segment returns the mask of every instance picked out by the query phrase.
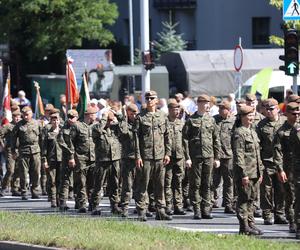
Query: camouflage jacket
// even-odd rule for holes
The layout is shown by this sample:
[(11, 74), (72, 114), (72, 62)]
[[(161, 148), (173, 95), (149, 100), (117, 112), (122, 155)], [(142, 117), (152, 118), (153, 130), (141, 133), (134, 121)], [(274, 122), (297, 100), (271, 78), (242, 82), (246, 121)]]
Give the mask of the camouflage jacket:
[(43, 132), (42, 152), (42, 163), (49, 162), (47, 163), (54, 162), (58, 162), (62, 161), (62, 150), (57, 140), (58, 136), (62, 136), (60, 132), (55, 132), (51, 126), (44, 131)]
[[(42, 128), (39, 123), (35, 120), (31, 120), (30, 122), (24, 121), (26, 120), (20, 120), (13, 129), (12, 131), (11, 144), (12, 153), (16, 153), (17, 148), (18, 150), (20, 155), (27, 155), (39, 153), (41, 152), (40, 147), (41, 149), (42, 137)], [(17, 144), (17, 140), (18, 142), (18, 147)]]
[(233, 159), (234, 173), (236, 180), (245, 177), (254, 178), (258, 178), (263, 175), (263, 170), (264, 168), (260, 156), (260, 151), (259, 140), (256, 133), (254, 129), (241, 126), (235, 129), (233, 136)]
[(294, 126), (290, 125), (286, 120), (285, 122), (277, 131), (274, 137), (273, 144), (273, 148), (274, 162), (276, 165), (278, 171), (281, 172), (282, 170), (287, 171), (293, 170), (292, 169), (292, 146), (290, 142), (290, 134)]
[(95, 145), (92, 138), (92, 126), (95, 124), (87, 124), (84, 122), (77, 121), (76, 123), (71, 126), (70, 131), (69, 141), (65, 143), (71, 146), (70, 147), (71, 159), (73, 154), (75, 156), (74, 158), (79, 160), (90, 161), (95, 161)]
[(220, 116), (221, 115), (217, 115), (215, 116), (214, 116), (216, 123), (218, 127), (218, 131), (221, 145), (220, 156), (221, 159), (230, 159), (233, 157), (232, 150), (231, 141), (233, 130), (233, 128), (235, 124), (235, 116), (230, 116), (229, 118), (225, 119)]
[(187, 120), (183, 128), (183, 138), (188, 141), (188, 154), (190, 158), (213, 158), (217, 160), (220, 159), (220, 143), (218, 135), (218, 129), (214, 119), (208, 114), (201, 116), (196, 112)]
[(271, 121), (267, 118), (265, 118), (259, 122), (256, 129), (257, 133), (258, 136), (260, 140), (261, 154), (261, 158), (264, 163), (264, 165), (266, 161), (267, 165), (266, 164), (267, 170), (269, 170), (273, 171), (277, 170), (274, 162), (273, 155), (273, 140), (276, 133), (279, 128), (281, 127), (285, 120), (281, 115), (277, 121)]
[(103, 117), (100, 121), (93, 126), (92, 130), (92, 134), (93, 140), (95, 144), (96, 162), (107, 161), (113, 161), (121, 159), (121, 151), (120, 138), (122, 134), (122, 130), (125, 125), (125, 121), (120, 120), (116, 123), (108, 127), (106, 126), (107, 122), (107, 117)]
[(127, 159), (135, 159), (135, 149), (134, 130), (134, 125), (132, 122), (128, 121), (129, 122), (126, 122), (123, 129), (122, 130), (122, 135), (120, 140), (122, 147), (122, 158)]
[(172, 152), (172, 158), (177, 159), (188, 158), (187, 151), (188, 143), (187, 141), (183, 139), (182, 132), (183, 127), (185, 122), (179, 119), (175, 119), (174, 121), (170, 121), (169, 119), (169, 131), (171, 139), (172, 144), (171, 148)]
[(171, 156), (171, 141), (169, 133), (169, 125), (167, 115), (163, 112), (158, 110), (154, 113), (146, 111), (141, 112), (137, 117), (134, 125), (135, 147), (135, 152), (136, 158), (148, 159), (149, 160), (159, 160), (163, 159), (165, 155)]

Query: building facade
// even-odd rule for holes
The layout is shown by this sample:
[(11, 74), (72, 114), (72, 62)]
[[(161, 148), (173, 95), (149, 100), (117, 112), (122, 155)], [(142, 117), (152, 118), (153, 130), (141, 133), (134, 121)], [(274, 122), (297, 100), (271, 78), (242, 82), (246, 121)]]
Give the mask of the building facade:
[[(162, 22), (172, 20), (172, 23), (179, 23), (175, 30), (180, 34), (183, 34), (183, 39), (188, 42), (188, 49), (193, 50), (203, 50), (232, 49), (238, 42), (240, 36), (242, 39), (242, 46), (245, 48), (266, 48), (275, 47), (269, 41), (269, 35), (283, 36), (283, 33), (280, 27), (282, 20), (282, 13), (277, 9), (269, 4), (268, 0), (193, 0), (149, 0), (150, 32), (150, 40), (158, 40), (157, 33), (162, 31)], [(116, 40), (124, 45), (129, 45), (129, 19), (128, 0), (111, 0), (118, 5), (120, 15), (116, 23), (111, 29), (115, 36)], [(134, 48), (140, 48), (140, 0), (132, 0), (133, 12)]]

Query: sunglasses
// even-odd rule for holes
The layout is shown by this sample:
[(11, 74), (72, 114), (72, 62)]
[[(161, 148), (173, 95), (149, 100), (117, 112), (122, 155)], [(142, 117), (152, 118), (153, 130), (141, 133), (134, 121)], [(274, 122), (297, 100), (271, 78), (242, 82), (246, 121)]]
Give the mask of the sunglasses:
[(265, 109), (268, 111), (272, 111), (276, 108), (274, 107), (270, 107)]
[(299, 116), (300, 114), (298, 113), (289, 113), (294, 116)]
[(145, 98), (147, 101), (156, 99), (156, 97), (147, 97)]

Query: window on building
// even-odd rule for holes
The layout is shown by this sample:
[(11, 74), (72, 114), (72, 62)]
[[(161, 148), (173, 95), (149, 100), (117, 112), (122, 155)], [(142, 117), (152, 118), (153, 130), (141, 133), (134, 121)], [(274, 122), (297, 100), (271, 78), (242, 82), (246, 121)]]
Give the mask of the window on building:
[(253, 45), (269, 45), (270, 27), (270, 17), (255, 17), (253, 18), (252, 19), (252, 41)]

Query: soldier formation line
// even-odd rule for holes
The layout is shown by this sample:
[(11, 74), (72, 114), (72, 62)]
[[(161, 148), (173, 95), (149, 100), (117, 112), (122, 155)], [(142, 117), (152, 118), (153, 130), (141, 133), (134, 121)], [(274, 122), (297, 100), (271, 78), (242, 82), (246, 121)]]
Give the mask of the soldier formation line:
[[(278, 224), (288, 224), (290, 232), (300, 239), (300, 136), (299, 109), (300, 97), (292, 94), (287, 97), (284, 112), (280, 112), (278, 102), (272, 98), (258, 101), (255, 95), (247, 94), (244, 99), (236, 100), (237, 113), (233, 113), (232, 100), (222, 100), (218, 105), (218, 114), (211, 115), (211, 97), (204, 94), (198, 97), (195, 112), (191, 113), (180, 105), (180, 94), (174, 99), (169, 99), (166, 108), (167, 112), (157, 106), (159, 100), (156, 91), (148, 91), (145, 95), (146, 103), (139, 109), (136, 104), (127, 101), (123, 107), (112, 104), (101, 111), (101, 117), (97, 119), (99, 111), (91, 102), (80, 121), (76, 109), (69, 110), (66, 114), (66, 121), (61, 120), (63, 112), (49, 104), (45, 107), (46, 115), (40, 120), (33, 119), (33, 111), (28, 105), (21, 109), (16, 105), (12, 105), (13, 122), (1, 128), (0, 133), (1, 144), (4, 149), (7, 170), (2, 182), (1, 196), (6, 195), (9, 186), (13, 196), (20, 196), (22, 200), (27, 200), (30, 193), (32, 199), (39, 199), (40, 192), (48, 197), (51, 207), (58, 207), (63, 212), (68, 211), (67, 201), (70, 197), (75, 199), (75, 208), (79, 214), (90, 212), (93, 216), (102, 215), (100, 206), (102, 193), (109, 197), (112, 214), (129, 217), (128, 209), (131, 198), (135, 201), (138, 220), (145, 221), (155, 213), (155, 220), (172, 220), (172, 214), (185, 215), (187, 210), (194, 212), (194, 220), (213, 219), (211, 212), (213, 208), (218, 206), (220, 184), (223, 179), (222, 205), (225, 213), (236, 214), (240, 225), (239, 234), (260, 235), (264, 232), (256, 227), (254, 218), (262, 215), (265, 225)], [(101, 99), (100, 105), (105, 106), (105, 100)]]

